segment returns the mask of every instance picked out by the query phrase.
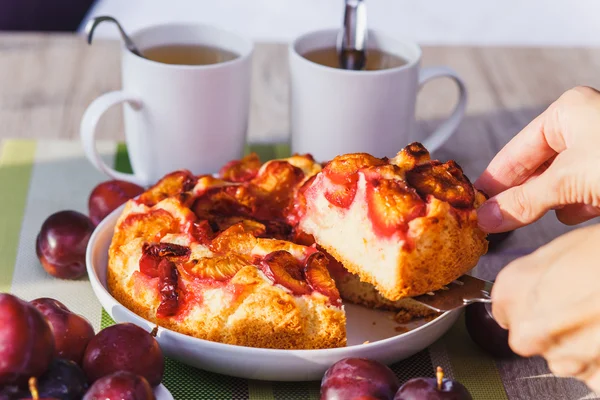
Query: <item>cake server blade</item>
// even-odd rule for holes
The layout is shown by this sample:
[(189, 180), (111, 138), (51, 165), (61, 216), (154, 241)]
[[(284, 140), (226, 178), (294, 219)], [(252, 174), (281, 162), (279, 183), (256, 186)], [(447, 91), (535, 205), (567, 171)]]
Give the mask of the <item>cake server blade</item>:
[(456, 280), (445, 286), (439, 290), (414, 297), (413, 300), (420, 302), (425, 306), (439, 312), (444, 312), (454, 310), (476, 302), (491, 303), (491, 291), (493, 286), (492, 282), (487, 281), (467, 275), (463, 275)]

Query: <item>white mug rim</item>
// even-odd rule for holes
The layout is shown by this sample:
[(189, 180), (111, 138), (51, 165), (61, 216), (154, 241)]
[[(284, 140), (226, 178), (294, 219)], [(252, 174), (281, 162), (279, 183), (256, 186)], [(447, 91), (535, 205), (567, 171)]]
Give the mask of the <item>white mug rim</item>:
[(131, 51), (122, 43), (122, 52), (130, 56), (142, 63), (152, 66), (157, 66), (169, 69), (184, 70), (198, 70), (198, 71), (222, 68), (244, 62), (253, 55), (254, 47), (254, 42), (234, 31), (228, 30), (212, 25), (189, 22), (177, 22), (175, 23), (167, 23), (155, 24), (141, 28), (132, 32), (130, 36), (134, 42), (139, 37), (153, 30), (171, 28), (196, 28), (211, 30), (216, 32), (234, 37), (242, 43), (245, 50), (232, 60), (213, 64), (195, 65), (173, 64), (169, 64), (156, 61), (137, 55)]
[[(416, 56), (409, 59), (403, 54), (397, 52), (385, 50), (399, 56), (405, 58), (408, 62), (400, 66), (390, 68), (375, 70), (365, 70), (359, 71), (334, 68), (316, 63), (305, 58), (297, 49), (298, 44), (303, 40), (305, 40), (310, 36), (314, 36), (337, 35), (339, 28), (329, 28), (325, 29), (313, 30), (304, 33), (295, 38), (289, 45), (289, 52), (295, 59), (312, 67), (321, 71), (350, 76), (368, 76), (385, 75), (397, 73), (401, 71), (408, 70), (419, 65), (422, 57), (422, 49), (417, 43), (411, 40), (393, 35), (377, 29), (368, 29), (368, 36), (376, 35), (387, 40), (408, 45), (415, 52)], [(316, 49), (317, 47), (311, 48)]]

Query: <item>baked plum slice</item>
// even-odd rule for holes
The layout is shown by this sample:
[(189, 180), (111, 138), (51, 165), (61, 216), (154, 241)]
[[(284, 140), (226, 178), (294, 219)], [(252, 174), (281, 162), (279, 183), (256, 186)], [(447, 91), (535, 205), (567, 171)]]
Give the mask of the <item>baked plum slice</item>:
[(331, 303), (335, 305), (340, 305), (341, 301), (340, 294), (332, 278), (331, 277), (327, 268), (329, 261), (326, 255), (320, 252), (315, 252), (308, 257), (305, 266), (305, 271), (306, 279), (311, 288), (319, 292), (328, 297)]
[(425, 215), (426, 205), (414, 189), (407, 186), (404, 181), (397, 179), (387, 179), (375, 171), (370, 171), (365, 175), (367, 179), (366, 193), (368, 205), (368, 214), (376, 233), (388, 237), (400, 230), (405, 232), (408, 228), (408, 224), (412, 219)]
[(140, 272), (141, 272), (150, 277), (154, 278), (159, 276), (159, 265), (162, 259), (167, 259), (174, 262), (182, 262), (187, 261), (191, 253), (190, 248), (172, 243), (163, 243), (151, 244), (145, 243), (142, 248), (142, 255), (139, 261)]
[(190, 275), (196, 278), (204, 280), (225, 281), (233, 277), (240, 269), (249, 264), (250, 263), (240, 256), (233, 253), (228, 253), (228, 254), (192, 260), (184, 265), (185, 271)]
[(219, 172), (219, 177), (222, 179), (233, 182), (244, 182), (252, 180), (257, 174), (262, 164), (257, 154), (252, 152), (240, 160), (233, 160), (223, 166)]
[(420, 143), (415, 142), (410, 144), (404, 148), (392, 159), (391, 158), (391, 163), (399, 167), (403, 170), (408, 170), (412, 169), (417, 165), (426, 163), (430, 161), (430, 155), (427, 149)]
[(352, 154), (348, 154), (336, 157), (328, 163), (323, 170), (323, 175), (328, 178), (332, 186), (330, 190), (326, 191), (324, 195), (327, 200), (332, 204), (341, 208), (348, 208), (352, 203), (356, 194), (358, 178), (358, 171), (364, 168), (386, 164), (385, 161), (377, 158), (365, 153), (356, 153)]
[(193, 174), (186, 170), (179, 170), (171, 173), (165, 176), (154, 185), (141, 195), (138, 199), (139, 202), (148, 206), (152, 206), (165, 199), (191, 190), (194, 186), (197, 180)]
[(406, 179), (410, 186), (414, 187), (421, 197), (425, 198), (429, 195), (446, 202), (457, 208), (469, 208), (473, 207), (475, 196), (473, 186), (463, 172), (459, 165), (453, 161), (449, 161), (443, 164), (438, 161), (432, 161), (432, 162), (416, 166), (411, 170), (406, 172)]
[(267, 276), (277, 284), (281, 285), (292, 291), (295, 295), (301, 295), (310, 294), (311, 289), (304, 276), (303, 266), (300, 263), (292, 254), (284, 250), (278, 250), (266, 255), (261, 261), (261, 269)]

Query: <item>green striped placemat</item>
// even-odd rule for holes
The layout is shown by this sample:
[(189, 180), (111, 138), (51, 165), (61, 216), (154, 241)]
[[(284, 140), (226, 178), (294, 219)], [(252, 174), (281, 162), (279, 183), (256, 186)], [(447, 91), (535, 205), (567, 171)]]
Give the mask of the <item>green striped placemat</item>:
[[(60, 299), (71, 309), (89, 318), (97, 330), (114, 323), (93, 296), (88, 281), (62, 281), (49, 277), (40, 267), (34, 252), (35, 236), (44, 219), (51, 213), (63, 209), (74, 209), (86, 212), (87, 195), (98, 182), (106, 179), (88, 164), (78, 142), (49, 141), (40, 146), (34, 141), (5, 141), (0, 151), (0, 185), (3, 189), (0, 201), (0, 290), (12, 292), (26, 299), (44, 296)], [(442, 365), (448, 377), (457, 379), (467, 387), (476, 400), (504, 400), (507, 396), (495, 361), (481, 352), (470, 342), (461, 318), (445, 336), (429, 348), (405, 360), (391, 366), (402, 382), (417, 376), (434, 376), (434, 366)], [(206, 372), (167, 358), (164, 384), (177, 400), (202, 399), (302, 400), (319, 398), (319, 382), (265, 382), (242, 379)], [(113, 163), (118, 171), (127, 172), (131, 170), (125, 146), (108, 143), (98, 146), (107, 161)], [(248, 150), (257, 152), (264, 161), (289, 155), (289, 147), (283, 145), (252, 145)]]

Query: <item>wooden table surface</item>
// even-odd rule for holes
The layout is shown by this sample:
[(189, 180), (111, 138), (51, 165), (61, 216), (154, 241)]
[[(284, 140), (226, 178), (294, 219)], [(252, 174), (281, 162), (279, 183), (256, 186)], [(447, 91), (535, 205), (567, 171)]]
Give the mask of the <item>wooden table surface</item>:
[[(454, 68), (465, 81), (469, 94), (467, 115), (454, 137), (433, 155), (440, 159), (455, 159), (472, 179), (479, 175), (493, 156), (509, 139), (567, 89), (577, 85), (600, 86), (600, 49), (578, 48), (521, 48), (425, 47), (423, 65), (446, 65)], [(89, 47), (82, 37), (69, 35), (15, 34), (1, 33), (0, 38), (0, 138), (76, 139), (82, 114), (89, 103), (100, 94), (120, 88), (120, 44), (98, 41)], [(285, 141), (288, 136), (288, 79), (286, 44), (257, 44), (254, 59), (251, 112), (248, 136), (250, 141)], [(428, 84), (419, 95), (417, 109), (420, 131), (412, 138), (417, 140), (450, 112), (457, 97), (456, 89), (450, 81), (441, 80)], [(538, 247), (570, 229), (557, 222), (553, 215), (548, 215), (540, 221), (518, 231), (505, 242), (503, 247), (514, 254)], [(99, 137), (107, 139), (123, 139), (122, 117), (119, 108), (113, 108), (101, 122)], [(532, 365), (542, 373), (546, 370), (543, 361), (537, 360), (527, 366), (522, 363), (501, 364), (503, 376), (521, 376), (524, 370), (531, 372)], [(506, 388), (519, 398), (535, 398), (536, 382), (527, 380), (515, 381)], [(551, 393), (561, 398), (568, 393), (587, 393), (580, 384), (570, 379), (552, 388)], [(497, 261), (488, 268), (477, 272), (484, 278), (492, 279), (505, 261)]]
[[(96, 41), (91, 47), (79, 36), (56, 34), (52, 35), (0, 33), (0, 137), (77, 138), (80, 119), (87, 105), (100, 94), (120, 88), (120, 55), (118, 42)], [(505, 140), (565, 90), (579, 84), (600, 86), (600, 49), (437, 47), (424, 47), (423, 65), (446, 65), (455, 69), (464, 79), (469, 92), (468, 119), (491, 118), (492, 124), (479, 134), (495, 133)], [(288, 78), (286, 45), (258, 43), (255, 51), (252, 88), (252, 105), (248, 135), (250, 140), (286, 140), (288, 130)], [(450, 80), (440, 80), (426, 85), (419, 96), (417, 118), (426, 120), (444, 117), (449, 113), (456, 97), (456, 91)], [(116, 107), (112, 116), (106, 117), (99, 135), (105, 138), (122, 138), (122, 119)], [(503, 116), (504, 123), (499, 123), (494, 117)]]

